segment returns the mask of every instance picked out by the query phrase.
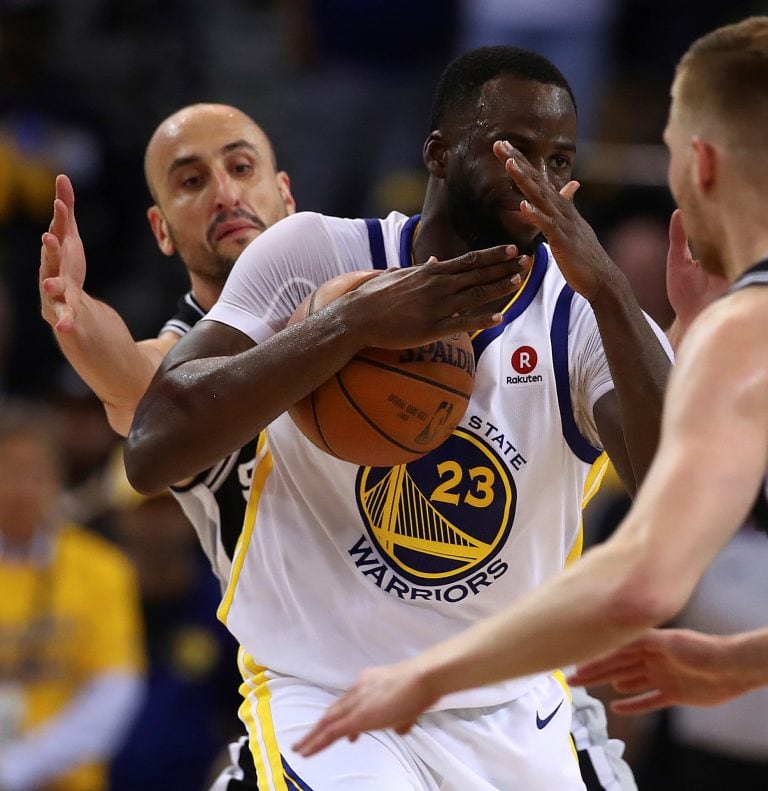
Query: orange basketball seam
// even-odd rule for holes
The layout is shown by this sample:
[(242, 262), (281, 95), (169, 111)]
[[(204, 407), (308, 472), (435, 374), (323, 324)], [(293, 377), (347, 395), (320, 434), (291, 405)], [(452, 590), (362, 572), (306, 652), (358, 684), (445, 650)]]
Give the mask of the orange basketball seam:
[(356, 355), (353, 360), (397, 374), (406, 378), (410, 378), (433, 386), (438, 389), (461, 397), (468, 401), (470, 398), (470, 394), (458, 389), (413, 372), (405, 371), (401, 368), (396, 367), (380, 361)]
[[(403, 444), (383, 430), (375, 423), (362, 411), (352, 396), (346, 388), (339, 372), (335, 377), (340, 390), (350, 405), (363, 419), (366, 423), (390, 443), (409, 453), (411, 453), (419, 457), (423, 456), (425, 452), (423, 448), (415, 449)], [(363, 465), (366, 466), (400, 466), (398, 465)]]
[(315, 391), (310, 394), (310, 401), (313, 421), (314, 423), (320, 439), (326, 447), (322, 449), (336, 456), (322, 429), (321, 421), (320, 421), (317, 409)]

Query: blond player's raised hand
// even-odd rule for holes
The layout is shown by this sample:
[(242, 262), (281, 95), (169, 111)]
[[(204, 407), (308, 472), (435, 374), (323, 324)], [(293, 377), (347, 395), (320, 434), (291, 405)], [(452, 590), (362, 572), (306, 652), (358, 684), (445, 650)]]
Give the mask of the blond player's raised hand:
[(704, 271), (692, 254), (689, 245), (689, 241), (684, 227), (680, 210), (676, 209), (671, 215), (669, 229), (669, 248), (667, 257), (666, 281), (668, 298), (675, 315), (675, 321), (669, 335), (676, 349), (687, 329), (698, 314), (713, 301), (724, 293), (728, 285), (727, 279)]
[(74, 190), (68, 176), (59, 175), (56, 180), (56, 195), (53, 206), (53, 218), (48, 230), (42, 236), (41, 260), (39, 274), (39, 286), (42, 316), (58, 332), (67, 332), (73, 328), (80, 305), (86, 270), (86, 260), (74, 213)]

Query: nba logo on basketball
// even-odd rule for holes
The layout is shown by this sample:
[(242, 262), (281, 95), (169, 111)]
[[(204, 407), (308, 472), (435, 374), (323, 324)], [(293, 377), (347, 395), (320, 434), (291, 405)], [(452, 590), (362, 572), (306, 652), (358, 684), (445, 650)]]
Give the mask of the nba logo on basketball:
[(525, 345), (517, 348), (513, 353), (511, 357), (511, 365), (518, 376), (506, 376), (506, 384), (516, 384), (536, 382), (542, 381), (542, 376), (533, 374), (538, 362), (538, 356), (536, 351), (533, 347)]

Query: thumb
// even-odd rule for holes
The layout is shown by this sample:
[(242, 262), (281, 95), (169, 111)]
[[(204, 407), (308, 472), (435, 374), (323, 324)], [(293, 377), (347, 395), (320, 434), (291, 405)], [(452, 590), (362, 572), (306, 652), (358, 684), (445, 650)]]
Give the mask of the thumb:
[(675, 209), (672, 214), (670, 220), (669, 230), (670, 252), (679, 253), (687, 248), (688, 238), (682, 220), (682, 215), (680, 209)]
[(580, 187), (581, 186), (579, 182), (574, 180), (570, 180), (560, 191), (560, 194), (567, 199), (572, 201), (574, 196)]

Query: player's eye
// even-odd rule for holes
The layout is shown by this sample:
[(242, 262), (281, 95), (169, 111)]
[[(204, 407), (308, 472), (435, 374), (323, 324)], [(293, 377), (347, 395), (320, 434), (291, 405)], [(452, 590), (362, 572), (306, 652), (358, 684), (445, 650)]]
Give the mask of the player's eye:
[(183, 177), (180, 181), (181, 188), (185, 190), (193, 190), (198, 189), (202, 186), (203, 182), (202, 176), (199, 174), (190, 174)]
[(250, 174), (254, 171), (253, 163), (246, 161), (235, 163), (232, 167), (232, 172), (236, 175), (241, 176), (245, 176)]

